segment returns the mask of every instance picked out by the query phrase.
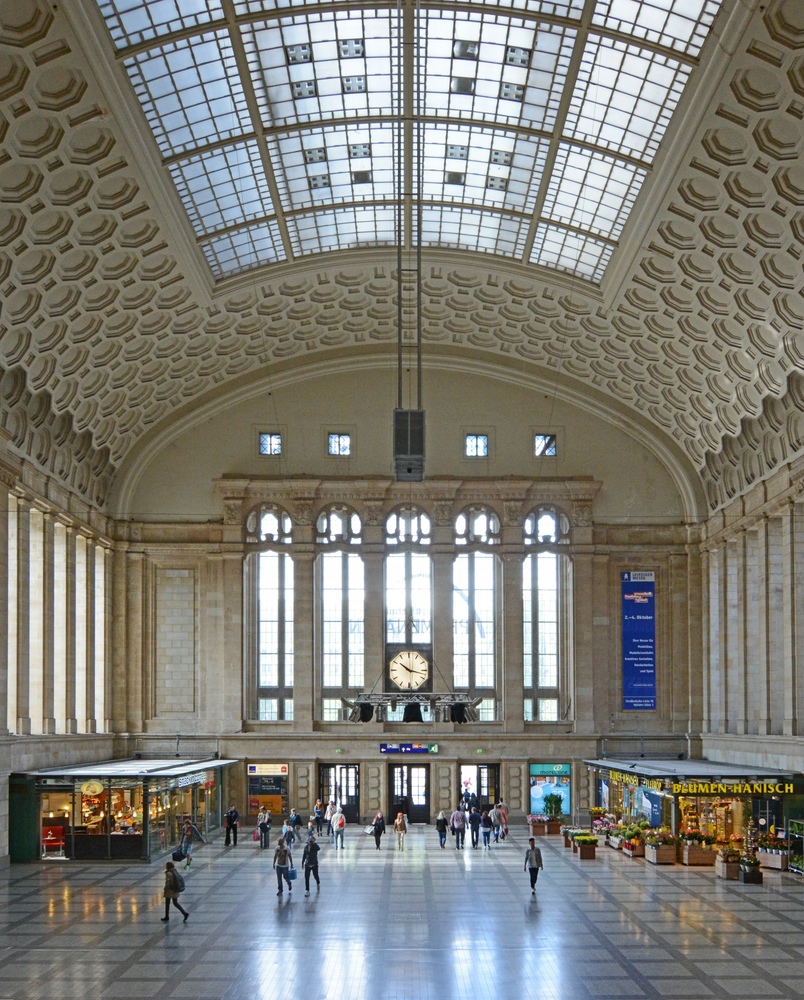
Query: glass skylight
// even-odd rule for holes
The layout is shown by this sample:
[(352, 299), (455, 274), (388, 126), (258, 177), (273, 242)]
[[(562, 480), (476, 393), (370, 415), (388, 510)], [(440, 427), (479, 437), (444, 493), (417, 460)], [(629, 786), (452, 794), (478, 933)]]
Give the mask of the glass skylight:
[[(416, 198), (422, 198), (421, 245), (495, 254), (600, 283), (720, 6), (720, 0), (596, 0), (591, 17), (584, 19), (584, 0), (471, 0), (422, 6), (417, 22), (415, 0), (356, 7), (343, 0), (118, 0), (96, 1), (213, 275), (219, 279), (301, 256), (339, 250), (397, 246), (396, 222), (400, 189), (406, 204), (401, 218), (417, 223)], [(401, 238), (408, 248), (419, 236), (403, 230)], [(400, 45), (400, 11), (406, 44)]]

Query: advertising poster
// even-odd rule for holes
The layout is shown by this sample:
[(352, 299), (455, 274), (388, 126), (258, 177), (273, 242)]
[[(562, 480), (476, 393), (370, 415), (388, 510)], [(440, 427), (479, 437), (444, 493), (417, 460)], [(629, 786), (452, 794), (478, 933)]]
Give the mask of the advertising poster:
[(656, 710), (655, 615), (655, 574), (651, 572), (623, 572), (621, 576), (622, 594), (622, 652), (623, 710)]
[(571, 816), (571, 765), (567, 763), (543, 763), (541, 764), (530, 764), (529, 770), (530, 790), (530, 813), (534, 815), (541, 815), (545, 814), (544, 797), (549, 794), (558, 794), (562, 800), (562, 812), (564, 816)]

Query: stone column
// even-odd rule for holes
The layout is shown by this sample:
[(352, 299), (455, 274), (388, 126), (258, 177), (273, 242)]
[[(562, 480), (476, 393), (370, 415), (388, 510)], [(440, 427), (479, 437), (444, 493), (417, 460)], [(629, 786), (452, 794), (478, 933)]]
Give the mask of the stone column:
[(222, 602), (223, 618), (222, 629), (223, 647), (222, 651), (223, 679), (222, 723), (225, 731), (242, 732), (245, 713), (243, 693), (243, 551), (229, 551), (224, 554), (222, 562)]
[(110, 598), (111, 608), (109, 633), (110, 637), (110, 651), (107, 663), (107, 672), (110, 676), (110, 682), (108, 687), (110, 700), (107, 715), (111, 721), (112, 730), (116, 733), (126, 733), (128, 728), (127, 683), (128, 625), (127, 587), (128, 583), (128, 543), (119, 542), (114, 545), (110, 560), (111, 576)]
[[(12, 470), (0, 460), (0, 636), (7, 637), (9, 633), (9, 571), (13, 572), (8, 563), (9, 557), (8, 535), (9, 529), (9, 509), (11, 500), (10, 491), (16, 478)], [(9, 665), (8, 644), (5, 640), (0, 645), (0, 736), (8, 733), (8, 671)]]
[(56, 731), (55, 706), (55, 630), (57, 626), (54, 617), (55, 565), (55, 524), (51, 515), (45, 514), (43, 518), (43, 620), (42, 624), (43, 674), (42, 733), (53, 735)]
[[(365, 656), (364, 691), (384, 692), (385, 653), (384, 586), (384, 556), (381, 544), (363, 543), (365, 602), (364, 641)], [(370, 723), (376, 729), (381, 729), (381, 724)]]
[[(65, 664), (65, 732), (72, 734), (78, 733), (76, 689), (76, 549), (77, 536), (73, 527), (67, 526), (65, 530)], [(119, 728), (121, 732), (125, 730), (125, 725), (121, 724)], [(125, 658), (121, 661), (125, 665)]]
[(297, 731), (311, 732), (316, 714), (315, 695), (316, 687), (314, 675), (313, 629), (314, 609), (314, 563), (315, 553), (312, 545), (293, 546), (294, 580), (294, 682), (293, 686), (294, 714), (293, 728)]
[[(453, 561), (451, 536), (448, 546), (445, 540), (435, 546), (432, 554), (433, 604), (433, 619), (432, 632), (434, 665), (433, 670), (433, 690), (437, 692), (451, 692), (454, 686), (453, 653), (454, 648), (452, 594)], [(435, 536), (447, 532), (451, 535), (451, 528), (443, 529), (435, 528)]]
[(16, 651), (17, 685), (17, 734), (22, 735), (31, 735), (30, 700), (30, 648), (29, 644), (30, 630), (30, 507), (20, 498), (17, 504), (17, 643)]
[(86, 575), (85, 584), (86, 593), (85, 602), (86, 610), (85, 633), (86, 663), (86, 703), (87, 707), (86, 732), (91, 734), (97, 732), (95, 688), (96, 683), (95, 670), (95, 563), (96, 548), (92, 540), (86, 539)]
[(126, 563), (125, 570), (126, 580), (125, 589), (126, 644), (124, 667), (125, 672), (126, 730), (129, 734), (143, 733), (145, 719), (151, 717), (151, 708), (148, 696), (146, 653), (144, 642), (147, 598), (145, 582), (147, 565), (144, 552), (129, 552), (125, 556)]
[(799, 623), (804, 623), (804, 504), (799, 500), (791, 500), (784, 518), (782, 535), (783, 553), (783, 593), (784, 655), (783, 696), (784, 700), (783, 719), (783, 734), (787, 736), (799, 736), (798, 719), (804, 717), (804, 628), (799, 627)]
[(500, 693), (502, 717), (506, 732), (524, 732), (524, 683), (523, 662), (524, 658), (522, 586), (523, 558), (521, 547), (517, 546), (516, 550), (504, 552), (501, 559), (502, 616), (501, 621), (502, 642), (497, 644), (500, 654), (500, 662), (497, 672)]

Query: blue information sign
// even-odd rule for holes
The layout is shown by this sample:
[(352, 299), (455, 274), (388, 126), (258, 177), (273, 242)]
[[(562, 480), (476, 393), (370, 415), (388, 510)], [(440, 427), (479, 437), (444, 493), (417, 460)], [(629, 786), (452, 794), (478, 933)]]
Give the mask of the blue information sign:
[(623, 710), (656, 710), (655, 613), (655, 574), (651, 572), (623, 572), (621, 576), (622, 590), (622, 612)]

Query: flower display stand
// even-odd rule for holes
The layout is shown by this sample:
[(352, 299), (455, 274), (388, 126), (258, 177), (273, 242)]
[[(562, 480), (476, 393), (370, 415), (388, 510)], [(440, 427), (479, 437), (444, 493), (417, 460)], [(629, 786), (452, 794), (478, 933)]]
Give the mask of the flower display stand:
[(646, 845), (641, 841), (634, 841), (624, 840), (622, 846), (623, 853), (627, 856), (634, 858), (639, 857), (645, 857), (646, 849)]
[(715, 864), (716, 858), (716, 852), (708, 847), (697, 843), (686, 843), (682, 845), (681, 854), (681, 863), (688, 866), (711, 866)]
[(608, 839), (608, 846), (616, 850), (621, 849), (622, 843), (623, 838), (615, 836), (610, 835)]
[(763, 876), (761, 870), (758, 868), (752, 868), (748, 869), (740, 868), (738, 875), (738, 882), (745, 884), (750, 884), (759, 885), (763, 884)]
[(564, 845), (565, 848), (571, 849), (573, 845), (572, 838), (565, 834), (563, 835)]
[(739, 873), (739, 862), (735, 861), (731, 862), (722, 860), (720, 857), (717, 857), (715, 863), (715, 871), (716, 877), (726, 880), (732, 880), (737, 881)]
[(664, 864), (675, 864), (676, 860), (676, 845), (672, 844), (655, 846), (645, 845), (645, 859), (650, 863), (659, 865)]
[(788, 858), (786, 853), (765, 850), (759, 849), (756, 853), (762, 867), (784, 871), (788, 870)]
[(580, 860), (595, 860), (596, 845), (592, 844), (582, 844), (577, 846), (577, 852)]

